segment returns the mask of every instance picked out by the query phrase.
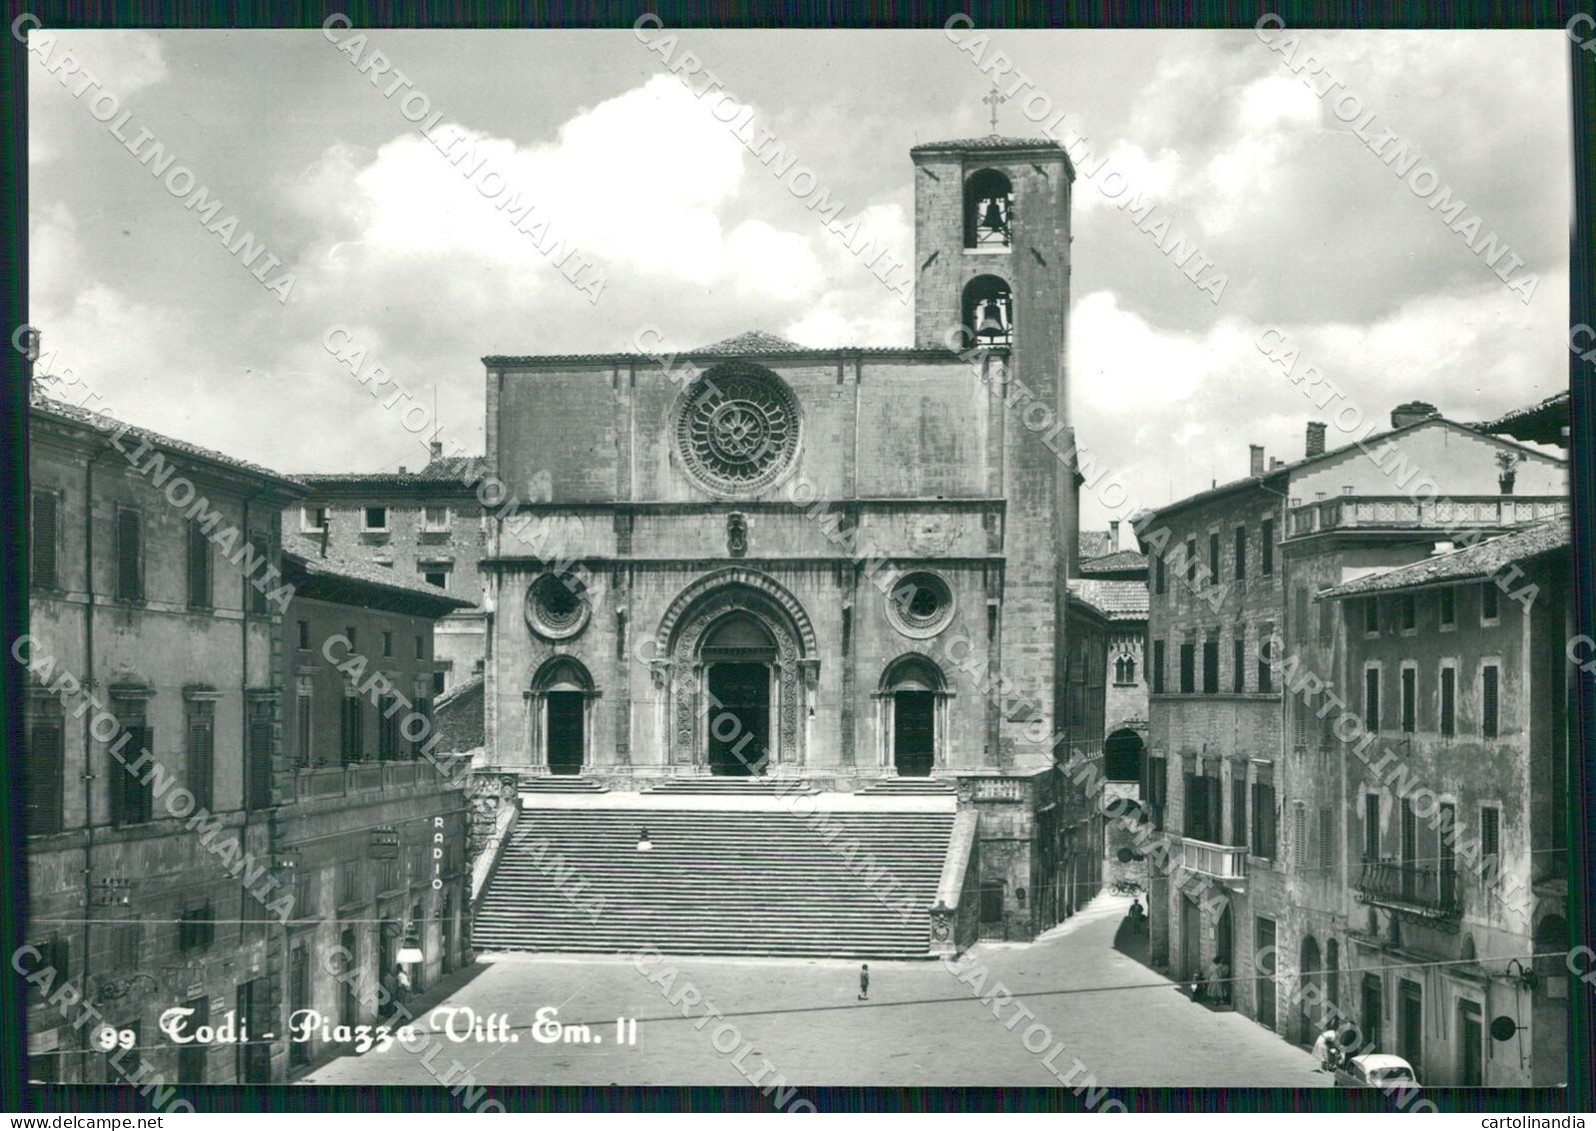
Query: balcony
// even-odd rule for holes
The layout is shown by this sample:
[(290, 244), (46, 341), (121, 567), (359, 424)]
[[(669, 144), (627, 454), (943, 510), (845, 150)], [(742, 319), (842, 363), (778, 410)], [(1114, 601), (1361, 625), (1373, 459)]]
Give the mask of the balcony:
[(1568, 498), (1499, 496), (1452, 497), (1421, 503), (1406, 497), (1345, 496), (1321, 500), (1293, 508), (1288, 513), (1288, 538), (1340, 530), (1412, 530), (1465, 528), (1488, 529), (1507, 527), (1567, 514)]
[(1359, 902), (1392, 908), (1429, 919), (1456, 920), (1460, 915), (1456, 869), (1422, 868), (1393, 861), (1375, 861), (1365, 860), (1354, 885)]
[(441, 788), (446, 780), (440, 770), (427, 760), (350, 763), (342, 766), (297, 769), (294, 774), (294, 786), (291, 800), (297, 801), (346, 796), (378, 791), (391, 791), (416, 787)]
[(1246, 879), (1248, 849), (1244, 846), (1226, 846), (1185, 838), (1181, 841), (1181, 866), (1222, 882), (1240, 882)]

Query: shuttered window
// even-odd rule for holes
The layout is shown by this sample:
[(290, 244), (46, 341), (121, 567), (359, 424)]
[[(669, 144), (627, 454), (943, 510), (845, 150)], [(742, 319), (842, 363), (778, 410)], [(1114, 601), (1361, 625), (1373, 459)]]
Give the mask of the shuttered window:
[(59, 509), (57, 497), (52, 493), (40, 491), (33, 494), (33, 512), (31, 558), (32, 584), (34, 588), (53, 589), (58, 587), (57, 553), (59, 534)]
[(1272, 636), (1274, 632), (1274, 624), (1267, 623), (1260, 626), (1259, 635), (1257, 673), (1257, 692), (1268, 693), (1272, 691), (1272, 664), (1274, 657)]
[(1489, 876), (1493, 876), (1500, 863), (1500, 809), (1496, 806), (1482, 806), (1480, 810), (1482, 869)]
[(1181, 643), (1180, 650), (1180, 692), (1184, 694), (1192, 694), (1195, 689), (1195, 643)]
[(1247, 785), (1244, 774), (1238, 772), (1232, 779), (1231, 816), (1231, 832), (1229, 844), (1235, 846), (1244, 846), (1248, 845), (1247, 822)]
[(1211, 533), (1209, 537), (1209, 561), (1211, 580), (1216, 582), (1220, 579), (1221, 571), (1220, 538), (1218, 533)]
[(340, 744), (343, 763), (362, 762), (365, 758), (363, 734), (363, 717), (361, 709), (361, 701), (358, 697), (346, 696), (342, 703)]
[(1245, 640), (1243, 636), (1239, 635), (1233, 639), (1233, 674), (1232, 689), (1235, 694), (1242, 694), (1245, 690), (1246, 663), (1245, 648)]
[(1364, 860), (1375, 861), (1380, 859), (1381, 848), (1380, 825), (1380, 799), (1377, 793), (1367, 793), (1364, 797)]
[(202, 526), (196, 522), (190, 522), (188, 529), (187, 563), (188, 583), (188, 605), (192, 608), (207, 609), (213, 607), (211, 546)]
[(1247, 534), (1245, 526), (1239, 526), (1235, 528), (1234, 549), (1234, 556), (1235, 560), (1234, 575), (1237, 580), (1242, 580), (1246, 579), (1247, 561)]
[(266, 715), (252, 719), (248, 731), (249, 748), (247, 769), (248, 781), (247, 805), (251, 809), (269, 808), (272, 802), (273, 750), (274, 726), (269, 716), (270, 708), (268, 704), (255, 704), (256, 715)]
[(1154, 640), (1153, 646), (1152, 692), (1156, 694), (1163, 694), (1166, 688), (1165, 677), (1165, 640)]
[(1217, 639), (1208, 639), (1204, 641), (1203, 652), (1202, 689), (1205, 694), (1217, 694), (1219, 685), (1219, 643)]
[(271, 610), (268, 603), (267, 566), (270, 561), (270, 539), (264, 532), (257, 531), (250, 533), (249, 542), (255, 557), (262, 562), (253, 573), (245, 577), (246, 598), (250, 612), (254, 614), (266, 614)]
[(1456, 618), (1456, 590), (1450, 586), (1439, 590), (1439, 623), (1443, 626), (1451, 626), (1455, 624)]
[(1456, 673), (1454, 668), (1446, 667), (1440, 670), (1439, 730), (1443, 736), (1451, 736), (1455, 734)]
[(1481, 732), (1484, 737), (1496, 737), (1498, 733), (1498, 693), (1499, 669), (1495, 664), (1483, 666), (1482, 673), (1482, 695)]
[(116, 595), (118, 600), (137, 601), (143, 599), (142, 540), (141, 515), (136, 510), (118, 509), (116, 520)]
[(214, 807), (215, 740), (214, 717), (211, 702), (191, 703), (188, 723), (187, 786), (199, 805), (208, 809)]
[(1326, 876), (1335, 864), (1335, 833), (1333, 808), (1321, 807), (1318, 813), (1318, 865)]
[[(108, 755), (107, 773), (110, 781), (110, 795), (113, 825), (144, 824), (152, 818), (152, 785), (141, 780), (142, 774), (129, 771), (127, 766), (138, 762), (144, 750), (154, 751), (153, 729), (140, 721), (125, 724), (126, 744), (121, 746), (122, 761)], [(123, 741), (120, 736), (113, 741), (113, 745)]]
[(1364, 695), (1364, 722), (1366, 730), (1371, 733), (1378, 732), (1380, 723), (1380, 670), (1372, 667), (1365, 670), (1364, 677), (1365, 682)]
[(1406, 666), (1400, 672), (1401, 688), (1401, 728), (1404, 733), (1413, 733), (1416, 728), (1416, 669)]
[(1482, 599), (1482, 619), (1492, 621), (1499, 619), (1499, 602), (1500, 592), (1494, 582), (1488, 581), (1481, 585)]
[(30, 705), (24, 779), (24, 799), (27, 834), (44, 835), (60, 831), (63, 823), (62, 810), (64, 768), (64, 722), (59, 703), (53, 699), (44, 699), (36, 705)]
[(1259, 782), (1254, 784), (1252, 791), (1252, 855), (1272, 859), (1277, 855), (1275, 794), (1272, 782)]
[(1262, 521), (1261, 540), (1261, 551), (1260, 574), (1267, 576), (1273, 574), (1274, 554), (1274, 523), (1272, 518), (1266, 518)]
[(1305, 802), (1298, 801), (1293, 803), (1293, 862), (1298, 869), (1306, 869), (1310, 858), (1309, 825)]

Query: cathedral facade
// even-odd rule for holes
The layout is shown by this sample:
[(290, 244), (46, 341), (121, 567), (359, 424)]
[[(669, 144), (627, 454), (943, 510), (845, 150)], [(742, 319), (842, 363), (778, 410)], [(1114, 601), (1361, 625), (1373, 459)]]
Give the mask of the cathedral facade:
[(579, 775), (631, 790), (679, 777), (801, 777), (826, 790), (855, 790), (883, 778), (941, 778), (958, 784), (961, 802), (1015, 810), (982, 825), (1031, 846), (1044, 826), (1046, 847), (998, 850), (982, 871), (1009, 890), (1007, 906), (1056, 902), (1058, 919), (1075, 900), (1035, 867), (1078, 833), (1066, 833), (1054, 749), (1100, 748), (1101, 732), (1072, 734), (1067, 626), (1078, 523), (1066, 370), (1072, 165), (1052, 142), (991, 137), (915, 147), (917, 284), (912, 347), (814, 349), (756, 332), (669, 356), (662, 331), (641, 331), (636, 354), (487, 356), (486, 462), (505, 490), (481, 565), (491, 626), (485, 693), (486, 748), (495, 765), (526, 775)]

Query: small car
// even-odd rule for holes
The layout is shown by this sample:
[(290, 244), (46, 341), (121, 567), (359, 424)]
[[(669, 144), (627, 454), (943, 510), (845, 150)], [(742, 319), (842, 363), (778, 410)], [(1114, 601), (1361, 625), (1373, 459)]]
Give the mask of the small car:
[(1414, 1088), (1420, 1087), (1411, 1065), (1402, 1057), (1386, 1054), (1365, 1054), (1350, 1058), (1336, 1068), (1334, 1081), (1335, 1087)]

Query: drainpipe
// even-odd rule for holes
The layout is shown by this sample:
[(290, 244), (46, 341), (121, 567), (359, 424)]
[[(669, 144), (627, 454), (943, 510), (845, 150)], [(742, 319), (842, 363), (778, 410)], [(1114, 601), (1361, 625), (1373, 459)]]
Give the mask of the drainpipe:
[[(96, 685), (95, 673), (94, 628), (97, 609), (94, 569), (94, 465), (112, 449), (110, 443), (90, 458), (85, 465), (85, 490), (84, 547), (86, 604), (84, 618), (83, 686), (85, 691), (91, 694)], [(82, 737), (82, 770), (85, 841), (82, 873), (85, 899), (82, 932), (82, 986), (84, 997), (88, 1000), (92, 958), (90, 938), (93, 903), (92, 865), (94, 844), (92, 735), (89, 723), (85, 722)], [(79, 1076), (86, 1079), (90, 1051), (87, 1045), (79, 1051)]]

